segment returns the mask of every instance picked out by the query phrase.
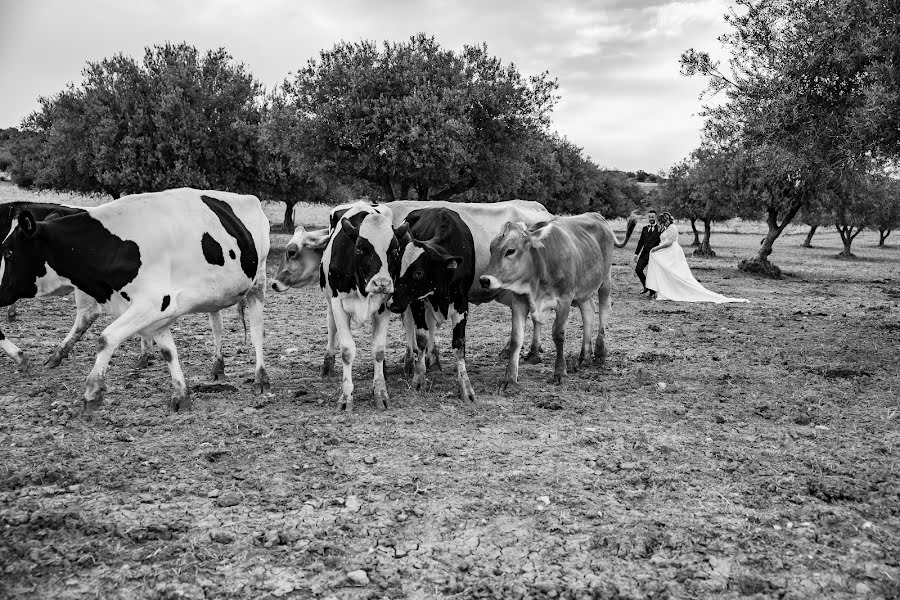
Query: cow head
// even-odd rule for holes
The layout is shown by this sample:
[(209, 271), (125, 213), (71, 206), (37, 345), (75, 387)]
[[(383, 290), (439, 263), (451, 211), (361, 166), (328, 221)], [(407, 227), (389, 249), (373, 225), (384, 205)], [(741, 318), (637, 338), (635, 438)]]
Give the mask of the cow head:
[(288, 243), (276, 276), (271, 287), (278, 292), (283, 292), (291, 288), (300, 288), (312, 285), (319, 280), (319, 268), (323, 254), (330, 237), (328, 229), (306, 231), (301, 227), (297, 227), (293, 236)]
[(508, 290), (519, 294), (527, 293), (534, 269), (533, 251), (543, 247), (541, 224), (537, 224), (529, 229), (522, 223), (508, 222), (490, 244), (490, 261), (479, 281), (480, 287), (491, 291)]
[(399, 253), (399, 244), (389, 216), (377, 213), (368, 213), (356, 227), (346, 218), (342, 218), (340, 223), (341, 231), (354, 243), (354, 256), (352, 262), (357, 284), (361, 292), (368, 294), (381, 294), (390, 295), (394, 290), (394, 281), (399, 271), (400, 260)]
[(53, 273), (48, 274), (45, 264), (47, 250), (41, 238), (45, 225), (35, 220), (34, 216), (29, 211), (23, 211), (0, 246), (0, 305), (8, 305), (22, 298), (35, 297), (47, 287), (53, 287), (52, 279), (60, 279)]
[(461, 257), (453, 254), (433, 240), (420, 241), (407, 234), (403, 240), (399, 273), (388, 308), (393, 312), (401, 313), (405, 311), (411, 301), (424, 298), (436, 291), (453, 277), (455, 271), (462, 261)]

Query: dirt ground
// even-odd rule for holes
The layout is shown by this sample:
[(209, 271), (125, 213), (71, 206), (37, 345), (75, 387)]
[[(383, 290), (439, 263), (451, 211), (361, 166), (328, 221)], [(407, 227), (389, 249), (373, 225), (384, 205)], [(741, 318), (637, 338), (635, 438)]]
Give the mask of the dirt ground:
[[(401, 371), (402, 335), (399, 318), (392, 322), (387, 356), (390, 409), (381, 413), (373, 409), (368, 329), (357, 331), (356, 411), (345, 415), (335, 409), (341, 376), (319, 377), (325, 331), (323, 302), (317, 289), (268, 295), (266, 351), (272, 394), (252, 394), (252, 354), (235, 313), (226, 313), (226, 381), (209, 383), (210, 335), (205, 315), (183, 318), (175, 335), (194, 398), (194, 411), (172, 416), (165, 408), (171, 385), (163, 360), (137, 370), (138, 340), (123, 344), (111, 363), (106, 404), (91, 421), (80, 417), (81, 397), (104, 316), (59, 369), (45, 370), (39, 363), (68, 330), (75, 310), (72, 297), (25, 301), (3, 330), (35, 360), (33, 371), (22, 375), (3, 357), (0, 367), (0, 598), (734, 598), (900, 598), (900, 247), (876, 248), (872, 232), (858, 236), (855, 261), (836, 260), (841, 245), (834, 231), (816, 235), (813, 249), (800, 249), (801, 235), (780, 239), (772, 258), (789, 276), (776, 282), (743, 275), (734, 266), (758, 247), (759, 234), (714, 234), (715, 259), (689, 258), (697, 279), (713, 290), (750, 299), (750, 305), (715, 306), (652, 302), (641, 295), (629, 261), (635, 242), (616, 252), (608, 363), (572, 373), (562, 386), (551, 385), (553, 346), (546, 334), (544, 364), (521, 366), (519, 390), (496, 394), (503, 367), (497, 356), (509, 332), (508, 310), (496, 304), (474, 307), (469, 322), (468, 365), (478, 402), (464, 405), (456, 397), (447, 329), (441, 332), (444, 373), (432, 372), (428, 391), (411, 391)], [(574, 312), (567, 329), (569, 353), (577, 353), (580, 320)], [(272, 274), (288, 236), (273, 234)], [(311, 209), (304, 222), (324, 224), (323, 209)]]

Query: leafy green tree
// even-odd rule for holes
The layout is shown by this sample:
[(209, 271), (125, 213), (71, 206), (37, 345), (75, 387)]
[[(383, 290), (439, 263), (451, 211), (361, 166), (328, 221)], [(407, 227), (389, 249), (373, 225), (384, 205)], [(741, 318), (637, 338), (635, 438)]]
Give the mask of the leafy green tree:
[(386, 199), (408, 198), (413, 190), (418, 199), (444, 200), (477, 187), (495, 188), (512, 183), (521, 175), (522, 143), (536, 132), (546, 129), (557, 83), (545, 74), (525, 78), (511, 65), (489, 55), (486, 46), (465, 46), (461, 52), (442, 49), (433, 38), (420, 34), (403, 43), (343, 42), (312, 60), (293, 79), (284, 83), (283, 90), (298, 117), (295, 125), (305, 153), (318, 163), (331, 164), (342, 175), (363, 179), (381, 187)]
[(884, 247), (887, 238), (892, 232), (900, 227), (900, 183), (897, 179), (886, 177), (877, 178), (874, 202), (873, 226), (879, 230), (879, 247)]
[(725, 100), (707, 108), (707, 130), (713, 137), (739, 140), (750, 161), (761, 212), (765, 213), (769, 231), (756, 257), (741, 263), (742, 269), (776, 275), (781, 272), (768, 261), (775, 240), (806, 203), (814, 200), (822, 189), (842, 189), (867, 169), (870, 155), (883, 151), (895, 152), (900, 146), (900, 135), (888, 129), (897, 117), (881, 118), (881, 112), (897, 104), (898, 83), (896, 61), (890, 58), (896, 51), (897, 31), (890, 23), (896, 23), (897, 8), (882, 0), (796, 0), (736, 0), (736, 6), (726, 18), (733, 30), (722, 38), (731, 55), (726, 68), (711, 60), (707, 53), (690, 50), (682, 55), (683, 73), (708, 76), (711, 93), (723, 92)]
[[(86, 66), (83, 83), (70, 86), (55, 96), (40, 98), (40, 109), (25, 119), (24, 128), (37, 135), (27, 142), (19, 182), (41, 188), (108, 193), (112, 196), (184, 186), (233, 190), (251, 190), (257, 177), (261, 87), (241, 64), (236, 64), (223, 48), (203, 53), (186, 44), (167, 44), (146, 49), (142, 63), (121, 54)], [(38, 169), (23, 168), (29, 162), (39, 163)]]

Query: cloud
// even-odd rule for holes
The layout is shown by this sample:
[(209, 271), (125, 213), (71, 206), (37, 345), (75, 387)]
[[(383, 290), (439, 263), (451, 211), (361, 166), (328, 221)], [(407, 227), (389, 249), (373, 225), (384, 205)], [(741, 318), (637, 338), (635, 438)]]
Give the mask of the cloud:
[(140, 58), (146, 45), (185, 41), (202, 49), (224, 47), (269, 88), (341, 40), (401, 41), (420, 32), (431, 34), (446, 48), (461, 49), (464, 44), (488, 43), (489, 51), (529, 75), (546, 71), (559, 80), (562, 99), (553, 115), (556, 128), (593, 157), (599, 164), (652, 171), (666, 168), (688, 153), (698, 141), (701, 80), (688, 80), (679, 75), (678, 56), (687, 48), (717, 49), (716, 37), (724, 31), (725, 0), (569, 0), (547, 1), (401, 0), (333, 0), (313, 3), (284, 0), (211, 0), (135, 2), (116, 0), (34, 0), (0, 4), (0, 68), (5, 90), (0, 96), (0, 126), (15, 125), (36, 106), (37, 97), (58, 92), (70, 81), (79, 82), (85, 64), (120, 52)]

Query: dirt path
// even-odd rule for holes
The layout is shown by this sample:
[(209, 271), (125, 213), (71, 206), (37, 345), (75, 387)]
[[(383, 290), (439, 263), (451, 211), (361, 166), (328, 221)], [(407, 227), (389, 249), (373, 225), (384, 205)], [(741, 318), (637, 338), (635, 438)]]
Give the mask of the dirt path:
[[(318, 377), (325, 327), (318, 291), (268, 295), (266, 352), (274, 393), (262, 397), (251, 394), (252, 357), (235, 314), (226, 315), (227, 380), (209, 384), (209, 331), (205, 316), (182, 319), (175, 336), (194, 397), (194, 412), (172, 416), (165, 409), (170, 383), (162, 360), (136, 371), (137, 341), (127, 342), (112, 361), (107, 404), (91, 422), (77, 415), (101, 320), (59, 369), (17, 375), (9, 361), (0, 362), (0, 596), (79, 598), (404, 598), (543, 598), (898, 597), (900, 593), (900, 375), (900, 249), (874, 249), (872, 236), (859, 236), (857, 262), (837, 262), (838, 237), (824, 234), (812, 250), (801, 249), (799, 236), (780, 241), (773, 259), (792, 276), (777, 282), (745, 277), (733, 267), (758, 244), (758, 235), (714, 236), (717, 259), (690, 259), (698, 279), (717, 292), (750, 298), (750, 306), (698, 306), (646, 301), (629, 267), (630, 249), (617, 251), (607, 365), (571, 374), (563, 386), (551, 386), (552, 350), (541, 366), (522, 365), (520, 390), (506, 396), (493, 393), (503, 370), (496, 357), (508, 333), (508, 314), (502, 306), (477, 306), (470, 320), (469, 365), (478, 403), (457, 401), (449, 354), (427, 393), (409, 391), (401, 372), (402, 340), (399, 319), (392, 322), (387, 361), (391, 408), (382, 414), (373, 409), (368, 336), (358, 334), (357, 411), (350, 416), (334, 410), (340, 376)], [(72, 297), (22, 302), (19, 321), (2, 326), (38, 362), (68, 330), (74, 310)], [(578, 316), (568, 323), (568, 349), (577, 351)]]

